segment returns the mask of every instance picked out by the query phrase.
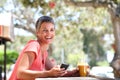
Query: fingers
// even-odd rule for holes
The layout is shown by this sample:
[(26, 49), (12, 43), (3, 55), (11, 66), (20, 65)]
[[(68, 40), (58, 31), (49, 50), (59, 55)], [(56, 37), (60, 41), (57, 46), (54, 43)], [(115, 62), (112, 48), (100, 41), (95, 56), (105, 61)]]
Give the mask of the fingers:
[(60, 76), (65, 76), (63, 75), (67, 74), (67, 71), (64, 71), (63, 74), (62, 72)]
[(55, 77), (59, 77), (65, 74), (66, 74), (67, 71), (63, 68), (58, 67), (60, 66), (56, 66), (54, 67), (50, 70), (51, 74), (51, 76)]
[(59, 71), (58, 69), (58, 74), (61, 75), (62, 75), (66, 73), (68, 72), (63, 68), (62, 67)]
[(59, 71), (56, 73), (56, 77), (59, 77), (64, 75), (68, 72), (66, 71)]

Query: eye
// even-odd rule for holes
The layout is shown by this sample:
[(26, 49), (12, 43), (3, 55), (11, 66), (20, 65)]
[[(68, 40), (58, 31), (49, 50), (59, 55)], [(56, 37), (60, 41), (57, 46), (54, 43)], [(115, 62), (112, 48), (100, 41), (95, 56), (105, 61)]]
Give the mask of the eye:
[(52, 32), (56, 30), (55, 29), (51, 29)]
[(47, 30), (45, 29), (43, 29), (43, 32), (47, 32)]

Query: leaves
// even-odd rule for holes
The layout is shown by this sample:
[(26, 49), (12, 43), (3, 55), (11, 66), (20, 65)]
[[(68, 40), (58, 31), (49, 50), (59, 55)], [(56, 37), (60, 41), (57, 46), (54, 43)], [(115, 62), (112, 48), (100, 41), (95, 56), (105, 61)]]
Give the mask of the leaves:
[[(16, 60), (19, 54), (17, 53), (19, 52), (13, 51), (8, 51), (7, 49), (6, 56), (7, 54), (6, 58), (7, 64), (11, 64), (15, 63)], [(0, 60), (0, 64), (2, 64), (3, 66), (4, 58), (4, 52), (2, 51), (0, 51), (0, 56), (1, 56)]]
[(19, 0), (25, 7), (29, 7), (28, 6), (37, 8), (39, 6), (46, 6), (46, 4), (45, 0)]
[[(102, 44), (104, 45), (103, 36), (107, 33), (112, 33), (112, 25), (110, 20), (110, 16), (108, 13), (106, 8), (101, 8), (83, 7), (79, 7), (78, 5), (72, 6), (73, 5), (68, 5), (62, 0), (18, 0), (21, 1), (22, 5), (20, 4), (16, 0), (17, 5), (13, 11), (13, 14), (16, 16), (14, 22), (15, 27), (20, 28), (21, 28), (32, 33), (33, 34), (35, 34), (35, 30), (34, 26), (36, 21), (39, 16), (44, 15), (48, 15), (54, 18), (56, 25), (56, 36), (53, 44), (52, 45), (53, 49), (52, 56), (55, 57), (60, 63), (61, 55), (61, 49), (64, 49), (65, 51), (65, 57), (68, 58), (69, 58), (68, 55), (73, 54), (79, 54), (82, 52), (90, 56), (91, 63), (95, 63), (93, 65), (97, 64), (96, 63), (91, 61), (96, 61), (101, 60), (105, 57), (104, 50)], [(13, 45), (18, 47), (18, 45), (22, 47), (27, 41), (28, 37), (23, 37), (19, 36), (16, 41)], [(55, 4), (53, 7), (53, 3), (51, 7), (50, 7), (49, 3), (51, 2), (54, 2)], [(73, 55), (73, 59), (76, 59), (75, 55), (74, 57)], [(83, 32), (80, 30), (83, 29)], [(33, 38), (28, 38), (30, 39), (32, 39)], [(69, 59), (65, 59), (68, 60), (70, 60)]]

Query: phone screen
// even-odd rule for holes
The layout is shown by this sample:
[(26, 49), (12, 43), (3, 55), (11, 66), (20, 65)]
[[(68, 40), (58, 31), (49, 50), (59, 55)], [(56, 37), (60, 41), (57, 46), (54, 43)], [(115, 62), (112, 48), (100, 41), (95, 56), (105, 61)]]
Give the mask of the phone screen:
[(69, 66), (69, 64), (64, 64), (62, 63), (60, 67), (61, 68), (65, 68), (65, 71)]

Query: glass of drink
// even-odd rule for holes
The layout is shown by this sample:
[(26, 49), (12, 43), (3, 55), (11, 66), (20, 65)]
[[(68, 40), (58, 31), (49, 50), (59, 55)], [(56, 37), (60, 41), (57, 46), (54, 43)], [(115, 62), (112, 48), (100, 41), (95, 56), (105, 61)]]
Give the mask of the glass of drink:
[(88, 74), (89, 66), (85, 61), (83, 62), (79, 62), (77, 66), (78, 66), (79, 72), (80, 77), (86, 77)]

